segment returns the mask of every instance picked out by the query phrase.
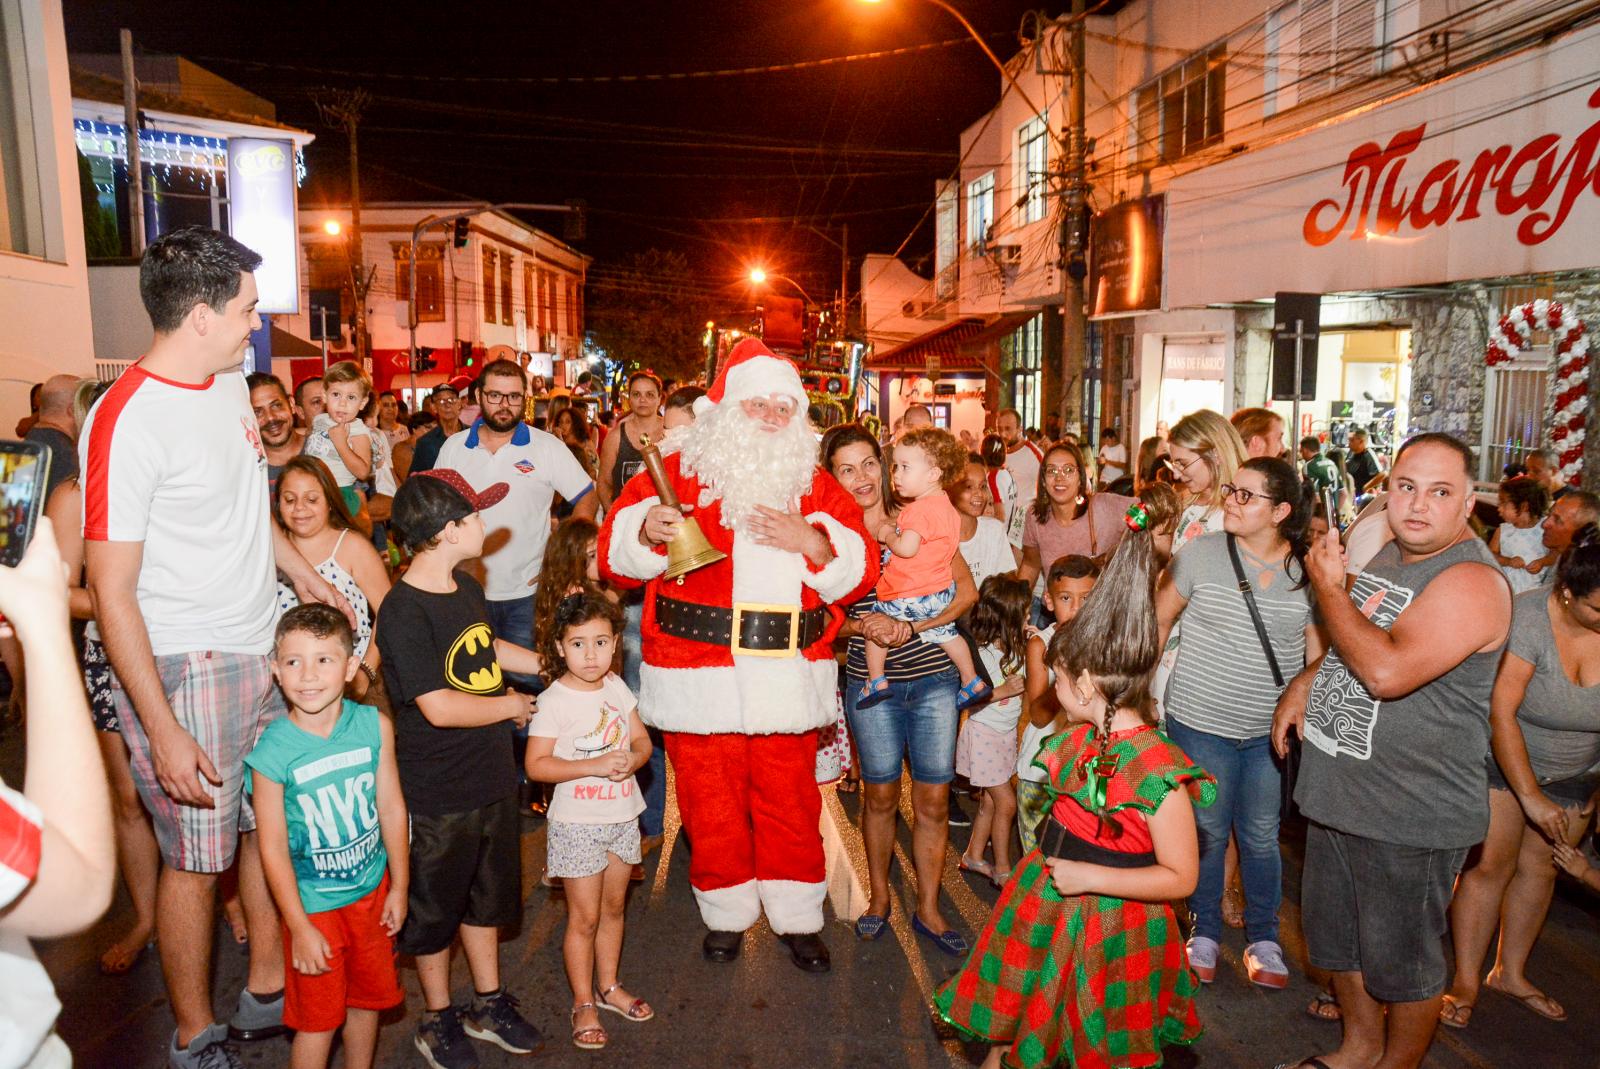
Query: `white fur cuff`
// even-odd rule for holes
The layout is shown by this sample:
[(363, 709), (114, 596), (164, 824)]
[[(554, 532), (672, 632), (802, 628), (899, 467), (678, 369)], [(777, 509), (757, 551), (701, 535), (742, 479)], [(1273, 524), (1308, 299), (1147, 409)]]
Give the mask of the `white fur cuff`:
[(693, 889), (704, 923), (712, 931), (742, 932), (753, 926), (759, 918), (761, 911), (761, 894), (754, 879), (733, 886), (711, 890)]
[(608, 548), (608, 563), (612, 572), (646, 582), (662, 574), (668, 566), (668, 557), (640, 543), (639, 536), (649, 510), (659, 502), (659, 497), (652, 496), (641, 500), (615, 513), (612, 519), (611, 539)]
[(808, 569), (803, 573), (802, 581), (812, 588), (823, 601), (830, 603), (838, 602), (850, 594), (860, 583), (865, 573), (868, 546), (861, 536), (828, 513), (819, 511), (804, 517), (809, 524), (822, 526), (835, 554), (833, 561), (814, 573)]
[(799, 934), (820, 932), (824, 923), (823, 905), (828, 885), (824, 882), (813, 883), (787, 880), (760, 880), (759, 885), (760, 901), (765, 910), (768, 922), (775, 934)]

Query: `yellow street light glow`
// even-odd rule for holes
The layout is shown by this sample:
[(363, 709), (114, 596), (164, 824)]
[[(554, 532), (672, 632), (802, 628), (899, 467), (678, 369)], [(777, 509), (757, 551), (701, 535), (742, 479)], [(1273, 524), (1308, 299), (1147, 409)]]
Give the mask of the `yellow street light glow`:
[(323, 228), (326, 233), (331, 236), (336, 236), (340, 234), (342, 230), (341, 224), (335, 219), (328, 219), (323, 223)]
[(758, 285), (766, 282), (767, 274), (762, 268), (757, 267), (752, 269), (749, 274), (750, 282)]

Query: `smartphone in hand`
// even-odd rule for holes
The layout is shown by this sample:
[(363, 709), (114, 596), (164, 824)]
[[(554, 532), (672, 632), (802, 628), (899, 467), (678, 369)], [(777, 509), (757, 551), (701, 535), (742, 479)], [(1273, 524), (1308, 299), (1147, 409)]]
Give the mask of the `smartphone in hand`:
[(0, 565), (14, 567), (19, 563), (42, 514), (48, 478), (50, 454), (42, 443), (23, 441), (0, 441)]

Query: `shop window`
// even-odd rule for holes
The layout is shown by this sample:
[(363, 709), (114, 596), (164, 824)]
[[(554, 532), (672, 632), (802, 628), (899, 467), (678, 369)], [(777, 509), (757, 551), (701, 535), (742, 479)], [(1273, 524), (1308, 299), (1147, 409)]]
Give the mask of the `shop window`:
[[(417, 288), (416, 303), (418, 322), (444, 322), (443, 243), (428, 242), (417, 245)], [(396, 299), (402, 302), (411, 301), (410, 243), (392, 243), (396, 281)]]
[(1497, 483), (1502, 478), (1505, 465), (1524, 463), (1527, 453), (1540, 447), (1542, 441), (1550, 354), (1548, 343), (1531, 348), (1511, 362), (1487, 369), (1485, 436), (1480, 458), (1480, 479)]
[(500, 257), (501, 265), (499, 273), (500, 287), (500, 320), (503, 325), (514, 325), (514, 301), (513, 256), (508, 252), (503, 252)]
[(483, 322), (494, 323), (497, 319), (497, 297), (498, 293), (497, 276), (497, 252), (485, 242), (482, 255), (482, 273), (481, 296), (483, 308)]
[(27, 27), (23, 23), (22, 6), (12, 0), (0, 0), (0, 251), (42, 256), (46, 254), (43, 191), (40, 170), (41, 147), (47, 154), (51, 149), (39, 144), (38, 132), (47, 130), (49, 101), (36, 99), (34, 90), (42, 81), (31, 76), (39, 72), (30, 70), (30, 52)]
[(1136, 125), (1139, 132), (1139, 160), (1146, 165), (1175, 161), (1202, 148), (1219, 142), (1223, 136), (1227, 57), (1223, 46), (1216, 46), (1192, 57), (1138, 90), (1136, 96)]
[[(306, 243), (304, 247), (307, 265), (307, 286), (309, 291), (326, 290), (338, 290), (340, 295), (339, 323), (348, 323), (353, 313), (354, 305), (351, 291), (349, 266), (344, 245), (329, 243)], [(337, 327), (330, 323), (329, 330), (336, 333)]]
[(1035, 316), (1001, 342), (1003, 366), (1010, 372), (1008, 380), (1011, 388), (1011, 407), (1016, 408), (1021, 416), (1024, 427), (1041, 427), (1041, 381), (1043, 326), (1041, 317)]
[(1045, 213), (1046, 189), (1048, 181), (1048, 124), (1046, 115), (1040, 115), (1019, 127), (1017, 135), (1016, 171), (1016, 188), (1018, 200), (1018, 226), (1041, 220)]
[(967, 185), (967, 243), (969, 247), (979, 250), (989, 242), (991, 227), (994, 221), (994, 199), (995, 177), (992, 170)]

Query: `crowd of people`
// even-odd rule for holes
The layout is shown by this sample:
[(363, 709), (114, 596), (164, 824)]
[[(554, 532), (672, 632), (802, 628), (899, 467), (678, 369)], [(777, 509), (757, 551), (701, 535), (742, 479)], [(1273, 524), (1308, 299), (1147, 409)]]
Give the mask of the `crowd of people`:
[[(609, 1044), (605, 1015), (642, 1025), (658, 1012), (622, 975), (626, 894), (662, 838), (670, 759), (707, 962), (732, 962), (762, 915), (800, 970), (828, 972), (820, 784), (859, 794), (868, 902), (850, 924), (864, 944), (889, 930), (895, 826), (909, 768), (913, 931), (962, 966), (934, 995), (934, 1014), (990, 1049), (985, 1065), (1122, 1069), (1162, 1064), (1162, 1047), (1197, 1042), (1230, 927), (1244, 929), (1243, 976), (1270, 991), (1291, 981), (1279, 930), (1285, 818), (1308, 826), (1300, 898), (1308, 961), (1328, 987), (1307, 1010), (1343, 1024), (1337, 1048), (1287, 1065), (1337, 1069), (1419, 1066), (1439, 1024), (1464, 1029), (1485, 986), (1557, 1022), (1566, 1011), (1525, 974), (1560, 871), (1600, 891), (1587, 844), (1600, 775), (1600, 499), (1562, 483), (1539, 452), (1500, 486), (1498, 527), (1476, 525), (1472, 452), (1448, 434), (1416, 434), (1383, 466), (1359, 431), (1335, 457), (1313, 435), (1291, 443), (1271, 410), (1196, 411), (1139, 443), (1030, 432), (1010, 409), (980, 438), (941, 431), (922, 405), (880, 429), (813, 406), (792, 364), (747, 339), (708, 384), (675, 387), (637, 371), (609, 427), (578, 403), (532, 408), (536, 384), (511, 360), (439, 387), (412, 413), (348, 361), (297, 384), (239, 370), (255, 316), (255, 254), (219, 232), (191, 227), (152, 243), (139, 274), (156, 341), (114, 384), (50, 379), (28, 433), (53, 455), (47, 513), (20, 567), (0, 570), (0, 644), (26, 713), (27, 790), (0, 789), (0, 1066), (66, 1066), (53, 992), (26, 939), (80, 930), (105, 912), (120, 872), (131, 921), (99, 959), (110, 976), (157, 955), (176, 1027), (164, 1057), (174, 1069), (239, 1065), (235, 1044), (293, 1032), (293, 1066), (373, 1065), (381, 1012), (403, 1004), (397, 954), (418, 973), (412, 1043), (433, 1069), (469, 1069), (477, 1042), (531, 1054), (545, 1039), (502, 980), (499, 938), (523, 916), (522, 821), (547, 821), (543, 882), (564, 894), (570, 1042), (592, 1052)], [(968, 933), (941, 910), (941, 880), (958, 826), (971, 826), (956, 868), (1000, 890), (983, 930)], [(229, 1021), (213, 1019), (212, 945), (219, 929), (248, 944), (249, 972)], [(473, 990), (451, 988), (458, 943)]]

